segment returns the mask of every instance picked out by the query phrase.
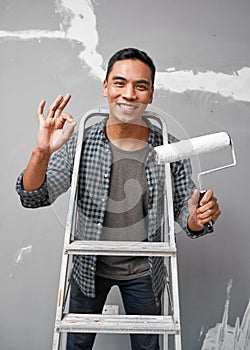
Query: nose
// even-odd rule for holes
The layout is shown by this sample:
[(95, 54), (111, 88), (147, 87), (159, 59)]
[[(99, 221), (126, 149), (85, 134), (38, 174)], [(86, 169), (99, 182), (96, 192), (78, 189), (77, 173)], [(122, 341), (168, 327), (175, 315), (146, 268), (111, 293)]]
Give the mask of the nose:
[(127, 84), (124, 88), (123, 90), (122, 97), (128, 100), (135, 100), (136, 98), (135, 88), (134, 88), (133, 84)]

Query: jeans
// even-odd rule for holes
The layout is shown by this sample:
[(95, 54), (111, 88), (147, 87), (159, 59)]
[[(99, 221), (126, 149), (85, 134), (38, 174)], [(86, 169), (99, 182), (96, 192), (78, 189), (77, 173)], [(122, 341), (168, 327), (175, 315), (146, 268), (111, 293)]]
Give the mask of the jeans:
[[(127, 281), (123, 280), (115, 280), (103, 278), (99, 276), (96, 276), (96, 297), (92, 298), (86, 297), (80, 290), (73, 278), (72, 280), (70, 302), (70, 307), (69, 312), (74, 313), (94, 313), (101, 314), (108, 294), (112, 286), (117, 285), (120, 290), (126, 314), (135, 315), (160, 315), (160, 306), (155, 303), (150, 276), (147, 276)], [(67, 341), (67, 350), (91, 350), (93, 346), (96, 334), (90, 333), (69, 333)], [(130, 337), (132, 350), (159, 350), (159, 339), (158, 335), (152, 334), (131, 334)]]

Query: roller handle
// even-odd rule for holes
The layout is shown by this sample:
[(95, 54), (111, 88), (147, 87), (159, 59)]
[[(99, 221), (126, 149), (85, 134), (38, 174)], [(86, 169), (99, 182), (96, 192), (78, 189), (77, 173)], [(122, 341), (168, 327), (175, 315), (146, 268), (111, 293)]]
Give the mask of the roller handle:
[[(204, 228), (207, 234), (208, 233), (212, 233), (214, 232), (213, 227), (213, 223), (211, 221), (207, 222), (205, 225), (204, 223)], [(199, 202), (197, 203), (200, 203), (201, 199), (202, 199), (206, 192), (206, 190), (202, 190), (200, 191)]]

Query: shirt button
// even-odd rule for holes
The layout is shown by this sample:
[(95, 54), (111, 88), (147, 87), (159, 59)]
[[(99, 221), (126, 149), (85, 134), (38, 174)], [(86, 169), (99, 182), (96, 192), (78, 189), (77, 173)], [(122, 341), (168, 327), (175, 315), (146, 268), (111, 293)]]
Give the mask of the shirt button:
[(100, 200), (103, 202), (107, 201), (106, 200), (106, 198), (104, 197)]
[(101, 225), (100, 221), (97, 225), (98, 227), (102, 227), (102, 223)]
[(108, 173), (105, 173), (104, 176), (106, 179), (108, 177)]
[(90, 266), (90, 270), (93, 271), (96, 269), (92, 266), (91, 268)]

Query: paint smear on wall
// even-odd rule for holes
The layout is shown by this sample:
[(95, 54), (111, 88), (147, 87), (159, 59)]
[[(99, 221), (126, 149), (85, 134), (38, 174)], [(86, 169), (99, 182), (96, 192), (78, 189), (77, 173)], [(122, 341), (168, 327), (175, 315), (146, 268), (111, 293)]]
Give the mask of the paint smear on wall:
[(25, 256), (31, 253), (32, 251), (32, 245), (28, 245), (28, 246), (23, 247), (17, 251), (15, 255), (14, 256), (14, 264), (13, 271), (9, 274), (9, 278), (12, 279), (14, 278), (16, 267), (21, 264)]
[[(103, 80), (106, 72), (102, 66), (103, 62), (102, 55), (96, 51), (99, 39), (97, 28), (97, 20), (91, 0), (56, 0), (55, 4), (57, 13), (61, 16), (60, 30), (55, 31), (41, 30), (0, 31), (0, 39), (15, 39), (26, 40), (47, 38), (48, 39), (61, 39), (76, 42), (83, 46), (83, 49), (78, 56), (81, 62), (88, 65), (90, 69), (90, 74), (94, 77)], [(182, 93), (188, 90), (202, 91), (206, 92), (217, 93), (224, 97), (229, 97), (236, 100), (250, 102), (250, 67), (241, 67), (243, 68), (233, 74), (218, 73), (211, 71), (194, 73), (193, 71), (176, 71), (175, 68), (169, 68), (164, 72), (157, 72), (156, 77), (156, 89), (168, 91), (176, 93)]]
[(230, 292), (232, 285), (232, 280), (230, 280), (228, 284), (227, 291), (227, 297), (226, 302), (224, 307), (224, 311), (221, 324), (220, 322), (213, 328), (208, 331), (204, 340), (201, 350), (246, 350), (250, 349), (250, 299), (243, 316), (241, 324), (238, 317), (234, 326), (230, 326), (228, 323), (228, 319), (230, 300)]
[(32, 245), (31, 245), (24, 247), (19, 250), (16, 255), (15, 262), (14, 261), (15, 265), (21, 264), (20, 263), (22, 262), (24, 255), (26, 255), (30, 253), (31, 253), (32, 249)]

